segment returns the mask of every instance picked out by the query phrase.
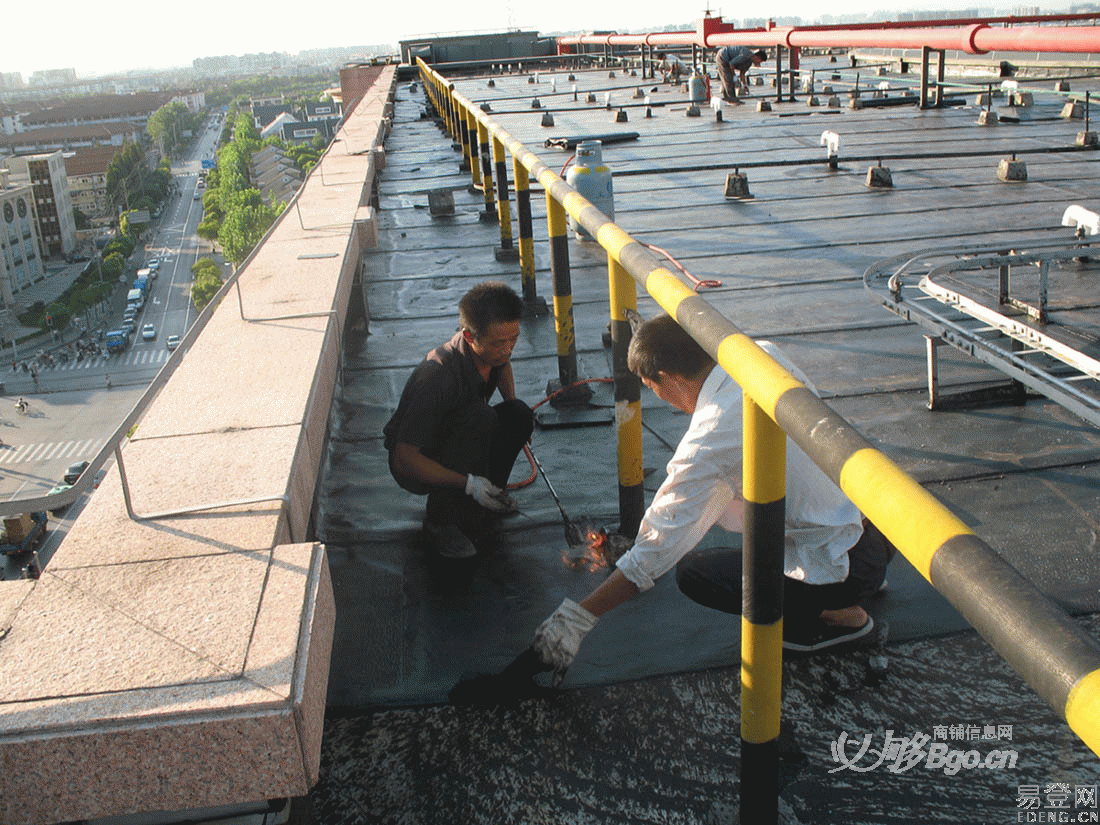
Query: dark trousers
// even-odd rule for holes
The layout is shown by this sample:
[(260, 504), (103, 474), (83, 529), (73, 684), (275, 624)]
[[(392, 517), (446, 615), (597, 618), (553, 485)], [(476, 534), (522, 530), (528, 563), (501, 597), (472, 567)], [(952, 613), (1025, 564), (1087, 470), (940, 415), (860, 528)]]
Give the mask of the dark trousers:
[[(455, 472), (483, 476), (499, 488), (505, 487), (518, 454), (529, 440), (533, 431), (534, 417), (532, 410), (522, 401), (514, 399), (496, 404), (472, 407), (458, 413), (459, 419), (452, 428), (454, 435), (429, 457)], [(398, 476), (393, 470), (393, 457), (390, 453), (390, 470), (403, 488), (416, 494), (427, 494), (426, 520), (437, 525), (457, 525), (462, 532), (471, 535), (481, 532), (491, 520), (490, 512), (479, 505), (460, 488), (434, 488)]]
[[(805, 627), (817, 620), (823, 610), (845, 608), (864, 601), (878, 591), (885, 578), (886, 567), (896, 550), (875, 526), (864, 518), (864, 530), (859, 540), (849, 551), (849, 575), (844, 581), (826, 585), (813, 585), (784, 576), (784, 622), (787, 627)], [(742, 609), (742, 554), (740, 550), (713, 548), (693, 551), (680, 560), (676, 568), (676, 581), (681, 592), (699, 604), (731, 614), (740, 614)]]

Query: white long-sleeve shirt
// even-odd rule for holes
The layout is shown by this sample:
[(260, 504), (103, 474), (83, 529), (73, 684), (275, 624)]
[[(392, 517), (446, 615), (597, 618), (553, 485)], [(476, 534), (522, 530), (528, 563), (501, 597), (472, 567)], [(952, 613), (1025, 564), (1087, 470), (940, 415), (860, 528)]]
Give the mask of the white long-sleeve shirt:
[[(718, 365), (703, 383), (688, 429), (667, 466), (667, 476), (644, 515), (634, 546), (616, 562), (621, 572), (642, 591), (646, 590), (696, 546), (715, 523), (735, 532), (742, 531), (742, 397), (739, 385)], [(858, 509), (794, 442), (787, 438), (784, 573), (808, 584), (827, 584), (843, 581), (848, 575), (848, 551), (862, 535), (861, 515)], [(774, 343), (759, 340), (757, 344), (812, 390), (813, 386)]]

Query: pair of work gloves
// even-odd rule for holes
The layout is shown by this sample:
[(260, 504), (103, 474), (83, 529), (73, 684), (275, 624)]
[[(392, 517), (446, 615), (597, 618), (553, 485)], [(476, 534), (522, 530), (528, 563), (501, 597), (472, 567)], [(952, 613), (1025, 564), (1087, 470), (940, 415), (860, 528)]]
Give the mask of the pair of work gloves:
[(542, 623), (537, 629), (531, 646), (541, 662), (553, 669), (555, 688), (560, 685), (575, 657), (584, 638), (595, 626), (600, 618), (567, 597), (552, 615)]

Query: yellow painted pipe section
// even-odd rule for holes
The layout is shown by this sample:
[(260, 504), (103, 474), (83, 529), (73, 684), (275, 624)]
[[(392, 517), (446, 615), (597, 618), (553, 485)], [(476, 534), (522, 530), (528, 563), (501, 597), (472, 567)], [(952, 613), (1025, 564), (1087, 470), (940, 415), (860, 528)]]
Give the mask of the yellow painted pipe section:
[(743, 497), (747, 503), (768, 504), (785, 498), (786, 434), (747, 393), (743, 393), (743, 425)]
[(742, 617), (741, 630), (742, 647), (741, 684), (741, 736), (745, 741), (755, 744), (768, 743), (779, 736), (782, 687), (782, 619), (770, 625), (755, 625)]
[(546, 193), (547, 205), (548, 234), (551, 239), (558, 237), (565, 236), (567, 231), (566, 216), (564, 209), (552, 196), (549, 192)]
[(745, 395), (751, 398), (774, 420), (776, 405), (780, 397), (789, 390), (803, 385), (743, 333), (735, 333), (722, 340), (717, 349), (718, 363), (740, 384)]
[(575, 346), (574, 331), (572, 321), (572, 295), (558, 295), (554, 294), (553, 302), (555, 321), (555, 326), (557, 334), (557, 352), (559, 356), (567, 356), (572, 352)]
[(840, 475), (840, 488), (905, 556), (930, 583), (930, 564), (938, 549), (948, 540), (963, 535), (973, 535), (972, 531), (925, 490), (881, 453), (871, 448), (865, 448), (858, 451), (845, 462)]
[(668, 314), (675, 317), (678, 306), (685, 299), (696, 294), (670, 271), (659, 267), (650, 272), (646, 277), (644, 286), (648, 294), (653, 297)]
[(1065, 706), (1065, 717), (1070, 727), (1094, 753), (1100, 756), (1100, 670), (1096, 670), (1081, 679), (1071, 690)]
[(475, 187), (482, 187), (482, 182), (481, 167), (478, 149), (476, 145), (477, 141), (478, 127), (477, 122), (472, 110), (466, 110), (465, 115), (467, 119), (467, 128), (469, 136), (468, 153), (467, 158), (469, 163), (472, 182)]
[[(644, 481), (642, 430), (642, 414), (640, 400), (628, 401), (616, 401), (616, 427), (618, 438), (618, 462), (619, 484), (624, 487), (639, 486)], [(626, 310), (637, 310), (637, 289), (633, 279), (609, 251), (608, 255), (609, 307), (611, 322), (628, 322)]]
[(598, 242), (616, 262), (620, 262), (622, 250), (635, 241), (625, 231), (612, 222), (606, 222), (598, 231), (595, 238)]
[[(512, 241), (511, 220), (511, 214), (509, 204), (505, 197), (501, 196), (497, 200), (499, 228), (503, 247), (509, 247)], [(493, 159), (498, 171), (506, 159), (505, 149), (500, 140), (494, 134), (493, 141)], [(498, 186), (504, 189), (507, 181), (498, 181)]]

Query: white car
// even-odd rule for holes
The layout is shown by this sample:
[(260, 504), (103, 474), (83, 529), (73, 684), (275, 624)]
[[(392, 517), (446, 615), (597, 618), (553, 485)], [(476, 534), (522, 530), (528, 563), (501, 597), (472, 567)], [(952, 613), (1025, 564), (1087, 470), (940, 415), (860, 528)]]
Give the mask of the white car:
[(155, 339), (156, 335), (156, 327), (152, 324), (145, 324), (142, 329), (142, 340), (149, 341)]
[(166, 342), (167, 349), (170, 351), (174, 351), (178, 346), (180, 342), (180, 335), (171, 335), (167, 337)]

